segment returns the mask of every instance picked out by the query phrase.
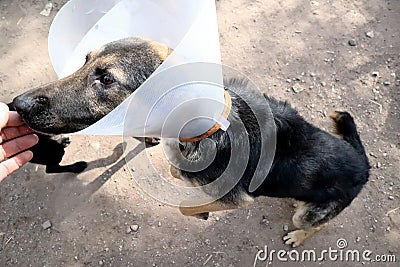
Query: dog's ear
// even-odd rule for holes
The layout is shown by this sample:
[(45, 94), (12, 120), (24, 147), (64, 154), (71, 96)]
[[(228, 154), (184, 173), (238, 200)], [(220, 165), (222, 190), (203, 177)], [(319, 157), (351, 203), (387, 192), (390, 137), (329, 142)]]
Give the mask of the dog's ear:
[(163, 61), (165, 61), (169, 55), (173, 52), (173, 49), (165, 45), (152, 40), (145, 37), (141, 37), (139, 38), (149, 43), (150, 47), (158, 54)]

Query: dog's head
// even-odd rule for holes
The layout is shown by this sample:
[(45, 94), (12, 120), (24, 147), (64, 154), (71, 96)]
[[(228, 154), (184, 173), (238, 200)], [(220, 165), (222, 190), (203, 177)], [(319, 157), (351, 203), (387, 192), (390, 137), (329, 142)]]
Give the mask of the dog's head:
[(172, 51), (167, 46), (141, 38), (129, 38), (110, 43), (97, 50), (87, 54), (86, 63), (80, 69), (70, 76), (52, 83), (33, 89), (15, 98), (13, 104), (16, 110), (30, 127), (35, 130), (43, 133), (56, 134), (76, 132), (85, 128), (96, 122), (110, 112), (139, 87), (162, 63)]

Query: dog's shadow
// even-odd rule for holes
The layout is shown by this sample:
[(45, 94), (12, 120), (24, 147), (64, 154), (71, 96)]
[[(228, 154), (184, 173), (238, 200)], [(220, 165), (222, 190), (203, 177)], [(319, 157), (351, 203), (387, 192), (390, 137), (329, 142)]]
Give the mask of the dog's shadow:
[[(144, 144), (140, 143), (128, 152), (124, 153), (125, 143), (120, 143), (113, 149), (113, 153), (109, 156), (88, 162), (88, 168), (78, 176), (65, 173), (54, 175), (48, 182), (52, 185), (48, 186), (54, 189), (47, 202), (50, 210), (53, 210), (53, 214), (57, 216), (60, 222), (70, 215), (75, 213), (76, 210), (87, 209), (85, 205), (97, 191), (99, 191), (106, 182), (129, 162), (141, 153), (145, 148)], [(110, 165), (104, 172), (99, 175), (94, 179), (91, 179), (91, 170)]]
[[(127, 153), (124, 157), (120, 159), (120, 158), (124, 153), (124, 148), (126, 147), (126, 143), (120, 143), (113, 149), (113, 154), (105, 158), (99, 159), (88, 163), (88, 168), (83, 172), (87, 172), (96, 168), (100, 165), (101, 166), (107, 166), (117, 162), (113, 165), (94, 180), (87, 185), (86, 188), (89, 192), (93, 193), (100, 189), (110, 178), (122, 168), (124, 167), (126, 163), (130, 161), (138, 155), (145, 149), (145, 145), (143, 143), (139, 143), (135, 148)], [(116, 162), (119, 158), (120, 160)]]

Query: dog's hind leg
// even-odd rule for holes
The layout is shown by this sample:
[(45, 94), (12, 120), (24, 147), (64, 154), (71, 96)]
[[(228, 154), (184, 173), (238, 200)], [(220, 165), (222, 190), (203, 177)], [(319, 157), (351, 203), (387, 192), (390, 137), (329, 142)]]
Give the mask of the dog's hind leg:
[(294, 226), (299, 229), (289, 233), (283, 237), (285, 244), (292, 245), (292, 247), (298, 247), (303, 241), (317, 232), (323, 229), (328, 221), (339, 214), (347, 205), (343, 205), (342, 203), (332, 201), (327, 203), (322, 204), (318, 203), (312, 203), (300, 202), (298, 207), (295, 213), (292, 218)]
[(224, 198), (211, 202), (207, 204), (198, 204), (194, 201), (186, 201), (182, 202), (179, 208), (182, 214), (188, 216), (192, 216), (203, 219), (208, 219), (208, 212), (214, 212), (227, 210), (231, 210), (245, 207), (253, 203), (254, 199), (246, 193), (242, 192), (241, 194), (236, 196), (236, 201), (224, 201)]

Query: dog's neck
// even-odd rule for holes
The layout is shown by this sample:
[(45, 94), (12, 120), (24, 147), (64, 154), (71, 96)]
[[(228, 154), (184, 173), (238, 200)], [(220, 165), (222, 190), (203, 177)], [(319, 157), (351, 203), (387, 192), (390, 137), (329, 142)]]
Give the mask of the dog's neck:
[[(200, 141), (212, 135), (218, 131), (220, 128), (221, 130), (221, 126), (217, 121), (210, 129), (204, 133), (198, 136), (190, 138), (180, 138), (179, 140), (182, 142), (195, 142)], [(225, 90), (224, 93), (225, 103), (225, 107), (221, 115), (221, 117), (227, 120), (232, 108), (232, 99), (227, 90)]]

